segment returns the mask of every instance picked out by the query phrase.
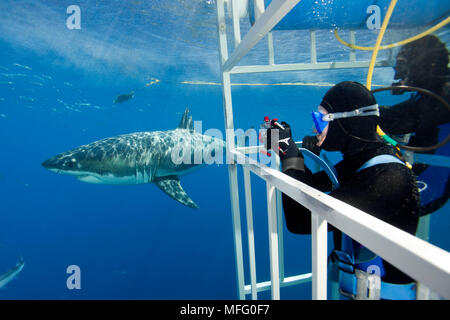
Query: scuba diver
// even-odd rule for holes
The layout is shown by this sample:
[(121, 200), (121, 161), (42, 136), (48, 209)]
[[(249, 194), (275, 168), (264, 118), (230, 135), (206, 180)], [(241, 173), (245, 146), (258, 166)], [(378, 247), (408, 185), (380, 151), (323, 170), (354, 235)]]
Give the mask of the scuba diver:
[[(399, 135), (412, 134), (406, 146), (417, 148), (417, 152), (441, 154), (450, 157), (450, 148), (448, 144), (438, 149), (428, 148), (422, 148), (436, 145), (450, 134), (450, 111), (446, 105), (429, 95), (423, 94), (423, 92), (416, 92), (408, 100), (393, 106), (380, 106), (380, 128), (389, 135)], [(425, 89), (443, 98), (448, 104), (450, 95), (448, 78), (449, 74), (448, 69), (449, 58), (446, 46), (435, 35), (428, 35), (402, 47), (397, 56), (396, 60), (394, 80), (399, 80), (391, 85), (395, 87), (407, 86)], [(422, 216), (437, 210), (446, 203), (450, 194), (449, 168), (430, 166), (420, 163), (413, 163), (413, 172), (418, 176), (418, 180), (426, 183), (427, 189), (421, 194), (422, 208)], [(392, 93), (396, 95), (405, 93), (403, 89), (393, 88)], [(442, 177), (447, 177), (446, 183), (442, 183)], [(432, 181), (437, 179), (441, 180), (437, 183)]]
[[(339, 186), (335, 189), (325, 171), (314, 173), (305, 165), (302, 153), (294, 143), (290, 126), (285, 122), (271, 121), (271, 126), (267, 131), (266, 150), (271, 149), (279, 155), (284, 173), (323, 192), (330, 192), (329, 195), (347, 203), (413, 235), (416, 231), (419, 217), (419, 194), (414, 173), (397, 157), (395, 149), (381, 140), (376, 130), (379, 118), (378, 106), (372, 93), (360, 83), (346, 81), (333, 86), (325, 95), (317, 111), (313, 113), (313, 121), (318, 135), (303, 139), (303, 148), (306, 144), (317, 153), (322, 149), (328, 151), (340, 151), (344, 159), (335, 165)], [(382, 284), (380, 295), (381, 299), (416, 299), (414, 280), (335, 228), (330, 226), (334, 239), (335, 249), (330, 257), (339, 265), (351, 266), (353, 270), (369, 277), (368, 268), (375, 265), (379, 267)], [(286, 224), (289, 231), (298, 234), (311, 234), (311, 211), (283, 193), (282, 199)], [(356, 291), (357, 280), (354, 273), (340, 272), (340, 294), (357, 299), (369, 299), (361, 296)], [(274, 130), (278, 131), (278, 142), (277, 136)]]

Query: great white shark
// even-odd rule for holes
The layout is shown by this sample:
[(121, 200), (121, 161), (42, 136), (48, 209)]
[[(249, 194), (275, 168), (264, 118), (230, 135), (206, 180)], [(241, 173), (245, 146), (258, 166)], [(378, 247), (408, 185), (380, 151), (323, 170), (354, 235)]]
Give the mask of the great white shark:
[(25, 264), (22, 258), (21, 258), (19, 262), (16, 265), (6, 272), (2, 274), (0, 274), (0, 288), (4, 288), (9, 282), (16, 278), (19, 273), (21, 272), (24, 267)]
[(162, 131), (140, 132), (121, 135), (93, 142), (55, 156), (43, 162), (42, 166), (51, 171), (62, 174), (74, 175), (78, 180), (89, 183), (123, 185), (153, 183), (172, 198), (185, 205), (192, 208), (199, 208), (189, 197), (180, 185), (180, 176), (187, 174), (198, 168), (220, 154), (223, 150), (225, 145), (223, 140), (194, 131), (192, 118), (189, 114), (189, 109), (186, 109), (178, 127), (174, 130)]

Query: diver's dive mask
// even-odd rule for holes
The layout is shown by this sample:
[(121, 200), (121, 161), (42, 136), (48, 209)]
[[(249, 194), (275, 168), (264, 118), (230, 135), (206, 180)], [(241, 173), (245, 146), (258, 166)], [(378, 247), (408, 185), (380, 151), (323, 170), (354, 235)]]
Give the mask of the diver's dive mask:
[[(405, 85), (407, 84), (406, 81), (409, 80), (409, 70), (406, 57), (403, 56), (399, 54), (399, 56), (397, 57), (395, 66), (393, 68), (395, 72), (394, 75), (394, 80), (399, 80), (398, 82), (394, 82), (391, 86), (393, 87)], [(392, 89), (392, 94), (395, 95), (400, 95), (404, 93), (405, 92), (403, 89), (399, 88), (394, 88), (396, 89)]]
[(326, 127), (330, 121), (337, 119), (353, 117), (362, 116), (380, 116), (378, 104), (373, 104), (375, 105), (366, 106), (352, 111), (332, 113), (326, 113), (320, 112), (320, 108), (323, 106), (319, 106), (319, 111), (313, 111), (312, 116), (315, 127), (318, 133), (321, 134)]

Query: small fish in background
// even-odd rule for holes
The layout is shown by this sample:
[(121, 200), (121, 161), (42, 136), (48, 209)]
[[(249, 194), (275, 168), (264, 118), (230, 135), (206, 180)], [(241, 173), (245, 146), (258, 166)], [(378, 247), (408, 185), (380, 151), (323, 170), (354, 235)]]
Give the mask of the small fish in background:
[(126, 275), (127, 273), (127, 271), (125, 270), (115, 270), (111, 273), (117, 275)]
[(25, 264), (23, 259), (21, 256), (20, 260), (14, 267), (2, 274), (0, 274), (0, 288), (4, 288), (7, 284), (17, 277), (17, 275), (21, 272), (24, 267)]
[(13, 73), (7, 74), (3, 73), (0, 75), (2, 75), (9, 78), (18, 78), (16, 77), (22, 78), (27, 76), (26, 74), (20, 73)]
[(113, 102), (115, 104), (121, 104), (133, 98), (134, 96), (134, 91), (132, 91), (128, 94), (123, 94), (118, 96)]
[(128, 94), (123, 94), (118, 96), (113, 102), (115, 104), (121, 104), (134, 98), (135, 91), (144, 89), (152, 85), (156, 84), (160, 82), (160, 80), (152, 77), (151, 77), (147, 79), (148, 82), (142, 87), (132, 91)]
[(19, 99), (31, 102), (34, 102), (35, 99), (31, 97), (23, 96), (19, 96)]
[(13, 66), (15, 66), (28, 70), (32, 70), (32, 68), (28, 66), (19, 64), (18, 63), (14, 63)]
[(6, 119), (7, 117), (8, 116), (4, 114), (0, 114), (0, 118), (2, 118)]
[(28, 83), (34, 85), (42, 87), (45, 85), (43, 83), (39, 82), (31, 81), (33, 82), (30, 82)]

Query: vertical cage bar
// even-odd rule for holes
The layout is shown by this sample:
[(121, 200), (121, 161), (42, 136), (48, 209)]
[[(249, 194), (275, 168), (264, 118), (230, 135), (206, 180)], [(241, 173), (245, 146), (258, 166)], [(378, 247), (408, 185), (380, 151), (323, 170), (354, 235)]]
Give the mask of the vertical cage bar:
[(239, 299), (244, 300), (245, 296), (244, 270), (243, 263), (242, 237), (240, 216), (237, 171), (237, 165), (228, 160), (232, 158), (227, 154), (234, 149), (234, 129), (232, 108), (231, 85), (230, 74), (227, 72), (223, 72), (223, 64), (228, 58), (228, 54), (226, 32), (226, 26), (224, 4), (224, 0), (217, 0), (217, 19), (219, 43), (220, 61), (222, 76), (222, 82), (224, 114), (226, 133), (226, 137), (227, 157), (230, 193), (234, 241), (236, 259), (237, 281)]
[[(272, 32), (267, 33), (268, 46), (268, 50), (269, 64), (272, 65), (275, 63), (274, 60), (274, 56), (273, 37)], [(254, 11), (255, 21), (264, 13), (265, 9), (265, 7), (264, 0), (254, 0)]]
[(310, 30), (310, 41), (311, 45), (310, 47), (311, 53), (310, 51), (311, 59), (311, 63), (316, 64), (317, 62), (317, 57), (316, 40), (316, 34), (314, 30)]
[(247, 168), (243, 167), (244, 180), (245, 190), (246, 210), (247, 222), (247, 226), (249, 254), (250, 272), (251, 290), (252, 300), (257, 300), (257, 289), (256, 268), (255, 245), (254, 235), (253, 218), (252, 204), (251, 185), (251, 181), (250, 172)]
[(275, 64), (274, 57), (274, 51), (273, 40), (273, 36), (272, 32), (269, 32), (267, 36), (268, 42), (268, 47), (269, 63), (270, 65), (274, 65)]
[[(429, 242), (430, 228), (430, 222), (431, 215), (427, 215), (419, 218), (419, 222), (416, 234), (416, 236), (425, 241)], [(430, 289), (422, 283), (418, 283), (417, 288), (417, 299), (420, 300), (431, 300), (432, 298), (432, 293)]]
[(233, 28), (234, 38), (235, 48), (238, 46), (241, 41), (240, 23), (240, 19), (238, 10), (239, 6), (238, 7), (237, 1), (241, 1), (239, 0), (232, 0), (231, 4), (232, 6), (232, 14)]
[(276, 208), (276, 188), (267, 182), (266, 184), (267, 192), (268, 223), (269, 239), (270, 263), (270, 269), (272, 289), (271, 296), (273, 300), (280, 300), (280, 279), (279, 275), (278, 244), (278, 240)]
[(264, 0), (253, 0), (254, 2), (254, 11), (255, 21), (258, 20), (265, 10), (265, 7)]
[[(350, 43), (353, 45), (355, 45), (356, 41), (355, 34), (356, 36), (355, 30), (351, 30), (350, 33)], [(356, 60), (356, 51), (355, 49), (351, 49), (350, 52), (350, 62), (355, 62)]]
[[(281, 192), (276, 188), (276, 204), (277, 224), (278, 236), (279, 254), (279, 258), (280, 280), (282, 284), (285, 278), (284, 267), (284, 258), (283, 223), (282, 199)], [(276, 168), (281, 171), (281, 164), (279, 156), (275, 156)]]
[(327, 222), (318, 215), (313, 213), (311, 215), (312, 246), (312, 300), (327, 300)]

